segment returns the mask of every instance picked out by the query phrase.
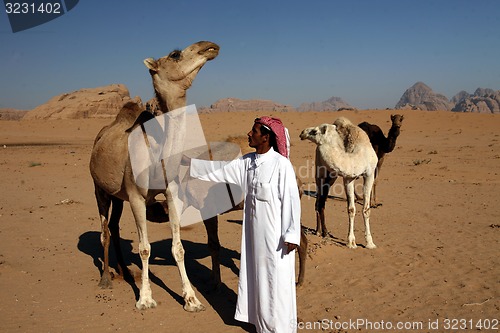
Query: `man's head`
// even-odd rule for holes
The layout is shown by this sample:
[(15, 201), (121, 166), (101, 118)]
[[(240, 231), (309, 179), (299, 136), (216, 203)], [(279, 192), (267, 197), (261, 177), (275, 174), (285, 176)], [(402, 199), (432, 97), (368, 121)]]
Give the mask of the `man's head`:
[[(255, 119), (254, 125), (252, 129), (248, 134), (249, 140), (249, 146), (257, 149), (258, 154), (259, 153), (259, 149), (264, 153), (268, 151), (272, 147), (277, 152), (285, 157), (289, 158), (289, 138), (287, 130), (280, 119), (266, 116)], [(264, 145), (258, 149), (257, 148), (260, 144)]]
[(257, 153), (265, 153), (274, 145), (272, 144), (276, 142), (274, 133), (272, 132), (270, 128), (256, 121), (253, 126), (250, 132), (247, 133), (248, 138), (248, 142), (250, 147), (255, 148)]

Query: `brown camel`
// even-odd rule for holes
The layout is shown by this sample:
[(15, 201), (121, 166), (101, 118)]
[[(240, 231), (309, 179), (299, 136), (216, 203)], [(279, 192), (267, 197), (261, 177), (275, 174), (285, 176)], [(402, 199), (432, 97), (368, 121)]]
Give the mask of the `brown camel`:
[[(128, 274), (122, 257), (120, 248), (119, 223), (123, 207), (123, 201), (129, 201), (139, 234), (139, 252), (142, 263), (142, 282), (139, 299), (136, 304), (137, 309), (144, 309), (155, 307), (156, 303), (152, 296), (149, 280), (148, 263), (151, 248), (148, 238), (146, 220), (146, 205), (155, 201), (154, 197), (162, 192), (166, 197), (172, 234), (172, 254), (176, 261), (181, 276), (183, 295), (185, 302), (184, 309), (192, 312), (201, 311), (205, 308), (197, 298), (186, 273), (184, 262), (184, 250), (181, 243), (179, 212), (175, 210), (174, 200), (177, 192), (170, 184), (166, 190), (150, 190), (137, 186), (132, 169), (128, 149), (128, 138), (131, 127), (153, 116), (144, 116), (137, 105), (128, 104), (120, 112), (113, 123), (103, 128), (96, 137), (90, 160), (90, 169), (95, 185), (95, 193), (99, 210), (102, 230), (101, 239), (104, 249), (104, 267), (99, 285), (104, 288), (111, 287), (108, 256), (110, 239), (112, 237), (121, 273)], [(219, 46), (210, 42), (198, 42), (182, 50), (175, 50), (165, 57), (156, 60), (149, 58), (143, 61), (152, 76), (154, 88), (162, 113), (186, 106), (186, 93), (199, 71), (207, 61), (214, 59), (218, 55)], [(218, 243), (218, 239), (209, 239), (209, 243)], [(111, 216), (108, 221), (109, 209), (112, 203)], [(207, 229), (215, 225), (206, 223)], [(218, 234), (210, 231), (209, 236)]]
[[(172, 251), (177, 262), (183, 283), (183, 292), (186, 303), (184, 307), (187, 311), (199, 311), (205, 309), (195, 297), (186, 274), (183, 262), (184, 251), (180, 242), (178, 214), (172, 208), (168, 217), (168, 205), (172, 203), (172, 191), (163, 191), (167, 201), (155, 201), (155, 196), (163, 192), (161, 191), (147, 191), (138, 187), (135, 183), (132, 174), (127, 143), (129, 134), (134, 127), (152, 118), (151, 113), (143, 112), (136, 103), (128, 103), (120, 112), (112, 124), (103, 128), (96, 138), (90, 164), (91, 173), (94, 179), (96, 197), (101, 218), (102, 228), (101, 240), (104, 248), (104, 267), (99, 285), (103, 288), (110, 288), (112, 284), (109, 269), (109, 252), (110, 236), (112, 239), (118, 262), (118, 272), (128, 279), (130, 275), (124, 262), (120, 247), (119, 222), (123, 207), (123, 201), (130, 201), (140, 236), (140, 253), (143, 266), (143, 281), (140, 298), (136, 306), (142, 309), (153, 307), (157, 304), (152, 298), (147, 273), (150, 248), (147, 238), (145, 222), (145, 213), (150, 220), (165, 221), (170, 217), (173, 236)], [(143, 61), (150, 70), (160, 111), (164, 113), (185, 105), (186, 93), (197, 73), (205, 62), (216, 57), (219, 49), (217, 45), (207, 42), (199, 42), (182, 51), (178, 50), (171, 52), (169, 56), (157, 60), (147, 59)], [(216, 286), (221, 285), (219, 256), (220, 246), (218, 235), (218, 220), (216, 216), (204, 221), (208, 236), (208, 244), (212, 260), (212, 279)], [(299, 284), (303, 281), (305, 265), (304, 265), (307, 241), (303, 235), (299, 252), (300, 263)], [(112, 203), (112, 216), (108, 219), (109, 209)], [(197, 198), (201, 202), (205, 198)]]
[[(372, 199), (371, 206), (376, 207), (383, 205), (379, 202), (377, 202), (376, 191), (377, 179), (386, 154), (392, 152), (395, 147), (397, 138), (398, 138), (404, 117), (405, 116), (397, 114), (391, 116), (392, 125), (386, 138), (380, 127), (376, 125), (367, 122), (363, 122), (358, 125), (361, 128), (367, 133), (371, 143), (377, 155), (378, 161), (375, 176), (371, 199)], [(356, 195), (359, 200), (361, 196), (356, 194)]]

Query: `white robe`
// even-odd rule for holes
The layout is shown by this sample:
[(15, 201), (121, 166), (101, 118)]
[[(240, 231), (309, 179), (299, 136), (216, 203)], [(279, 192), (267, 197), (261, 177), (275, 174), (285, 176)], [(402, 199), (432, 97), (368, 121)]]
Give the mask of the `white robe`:
[(259, 333), (273, 332), (277, 333), (296, 332), (297, 318), (295, 276), (295, 251), (286, 254), (287, 248), (285, 242), (300, 245), (300, 199), (294, 170), (289, 160), (272, 149), (264, 154), (251, 153), (226, 164), (218, 162), (191, 160), (191, 177), (216, 182), (226, 182), (241, 186), (245, 197), (238, 296), (235, 319), (254, 324)]

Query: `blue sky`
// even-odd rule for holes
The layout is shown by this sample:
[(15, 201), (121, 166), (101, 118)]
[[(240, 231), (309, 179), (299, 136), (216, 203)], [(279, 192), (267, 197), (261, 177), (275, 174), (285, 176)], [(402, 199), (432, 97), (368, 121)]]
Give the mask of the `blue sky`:
[(434, 90), (450, 98), (462, 89), (472, 93), (478, 87), (500, 89), (500, 0), (411, 1), (407, 0), (297, 1), (217, 1), (126, 0), (118, 1), (81, 0), (75, 8), (64, 15), (43, 25), (13, 34), (5, 11), (0, 12), (0, 108), (7, 107), (30, 109), (49, 100), (53, 96), (83, 88), (97, 87), (114, 83), (123, 83), (129, 88), (131, 96), (139, 96), (145, 101), (153, 96), (151, 78), (142, 60), (149, 57), (160, 58), (176, 48), (182, 48), (201, 40), (213, 41), (221, 46), (220, 56), (202, 69), (188, 93), (188, 103), (206, 107), (220, 98), (233, 97), (244, 99), (269, 99), (294, 106), (304, 102), (322, 101), (336, 95), (360, 109), (394, 107), (405, 90), (418, 81), (424, 82)]

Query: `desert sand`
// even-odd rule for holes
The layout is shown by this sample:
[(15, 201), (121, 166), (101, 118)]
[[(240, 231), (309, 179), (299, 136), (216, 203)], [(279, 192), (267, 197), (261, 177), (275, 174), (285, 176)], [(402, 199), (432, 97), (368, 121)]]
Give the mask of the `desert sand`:
[[(379, 178), (378, 198), (384, 205), (371, 210), (371, 229), (377, 249), (364, 249), (364, 228), (359, 204), (356, 219), (357, 250), (346, 248), (348, 218), (341, 180), (332, 189), (326, 208), (327, 224), (332, 236), (323, 238), (313, 233), (316, 225), (313, 196), (302, 196), (302, 224), (308, 229), (309, 251), (304, 285), (297, 290), (299, 332), (475, 332), (481, 323), (483, 332), (497, 332), (500, 327), (500, 210), (500, 119), (499, 115), (416, 111), (397, 111), (405, 116), (396, 149), (387, 155)], [(252, 332), (252, 328), (234, 320), (241, 231), (241, 212), (232, 212), (219, 217), (223, 287), (218, 293), (207, 288), (211, 266), (204, 227), (201, 222), (182, 229), (188, 274), (199, 298), (208, 308), (202, 313), (188, 313), (183, 310), (179, 275), (170, 251), (170, 227), (165, 223), (148, 223), (152, 252), (150, 265), (153, 296), (158, 303), (158, 308), (142, 311), (134, 309), (138, 295), (140, 265), (137, 234), (129, 206), (125, 205), (121, 224), (122, 246), (131, 271), (138, 277), (132, 285), (115, 276), (113, 289), (99, 289), (98, 284), (102, 262), (99, 221), (88, 164), (94, 136), (110, 119), (33, 121), (0, 121), (0, 158), (2, 181), (0, 208), (0, 311), (2, 332), (203, 332)], [(333, 121), (339, 116), (345, 116), (355, 123), (366, 121), (379, 125), (387, 134), (392, 110), (276, 113), (289, 128), (292, 138), (291, 158), (306, 191), (314, 191), (314, 144), (297, 138), (303, 128)], [(222, 112), (200, 115), (207, 140), (216, 141), (247, 134), (258, 112)]]

